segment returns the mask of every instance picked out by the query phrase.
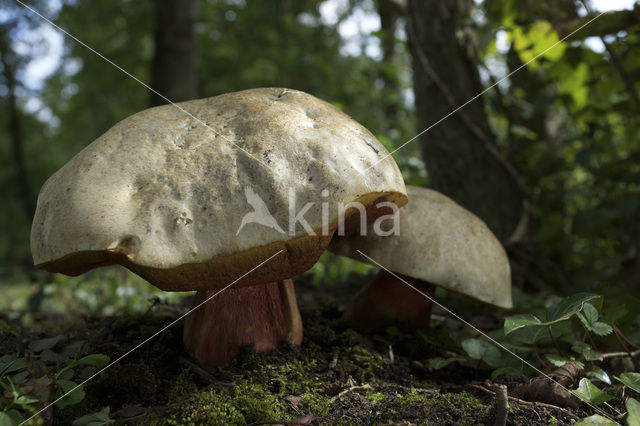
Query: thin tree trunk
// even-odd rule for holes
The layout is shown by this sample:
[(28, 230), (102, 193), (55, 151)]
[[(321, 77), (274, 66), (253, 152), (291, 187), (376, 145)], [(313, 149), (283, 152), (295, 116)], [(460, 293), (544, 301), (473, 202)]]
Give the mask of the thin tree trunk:
[(198, 92), (196, 60), (197, 50), (197, 35), (195, 27), (200, 14), (200, 0), (155, 0), (156, 18), (156, 27), (154, 40), (155, 49), (151, 75), (152, 88), (159, 93), (150, 92), (150, 102), (152, 106), (164, 104), (169, 101), (176, 102), (197, 98)]
[[(514, 238), (515, 233), (521, 233), (526, 224), (526, 216), (523, 190), (516, 172), (509, 162), (501, 156), (489, 127), (481, 99), (470, 103), (441, 122), (420, 137), (423, 155), (429, 175), (430, 186), (444, 193), (482, 218), (499, 238), (504, 241)], [(442, 119), (483, 90), (478, 73), (478, 62), (472, 44), (464, 37), (465, 23), (473, 6), (473, 0), (408, 0), (407, 29), (412, 60), (418, 131), (422, 131)]]
[(35, 209), (34, 201), (29, 182), (29, 177), (24, 154), (24, 141), (21, 126), (20, 112), (17, 104), (15, 72), (14, 68), (8, 59), (9, 54), (8, 49), (10, 48), (2, 43), (0, 54), (2, 58), (3, 73), (9, 94), (8, 98), (9, 116), (9, 127), (11, 146), (11, 150), (15, 167), (16, 179), (25, 213), (30, 220), (33, 217)]

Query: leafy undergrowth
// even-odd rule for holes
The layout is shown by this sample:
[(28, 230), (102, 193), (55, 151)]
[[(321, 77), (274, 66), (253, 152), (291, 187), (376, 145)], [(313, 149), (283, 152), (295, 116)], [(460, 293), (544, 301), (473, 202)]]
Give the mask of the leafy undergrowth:
[[(198, 368), (182, 347), (182, 322), (175, 324), (119, 361), (120, 357), (186, 311), (186, 306), (155, 305), (148, 313), (79, 318), (42, 315), (25, 329), (18, 319), (3, 319), (0, 340), (0, 381), (3, 385), (0, 425), (18, 423), (93, 375), (110, 360), (116, 363), (31, 420), (30, 424), (79, 425), (122, 424), (175, 425), (276, 423), (307, 424), (495, 424), (497, 412), (494, 384), (507, 384), (509, 395), (539, 390), (528, 381), (535, 374), (478, 337), (477, 332), (436, 313), (432, 328), (406, 333), (392, 328), (376, 335), (363, 335), (347, 327), (336, 300), (312, 291), (301, 282), (297, 286), (306, 333), (302, 347), (286, 347), (274, 352), (256, 354), (246, 347), (229, 366), (208, 372)], [(535, 352), (550, 342), (530, 338), (508, 346), (528, 359), (541, 358), (540, 368), (548, 372), (569, 362), (578, 370), (592, 372), (589, 378), (571, 377), (575, 382), (571, 387), (594, 405), (606, 404), (604, 411), (612, 416), (633, 410), (624, 404), (634, 397), (633, 357), (613, 357), (599, 360), (600, 371), (609, 370), (619, 380), (608, 380), (597, 374), (596, 363), (582, 344), (572, 355), (554, 356)], [(509, 401), (508, 424), (572, 424), (575, 420), (598, 413), (571, 395), (551, 405)], [(529, 316), (520, 316), (509, 319), (507, 332), (520, 333), (528, 327), (539, 337), (541, 330), (553, 332), (550, 316), (538, 321)], [(589, 327), (603, 329), (598, 313), (583, 305), (594, 298), (583, 296), (578, 308), (564, 312)], [(502, 340), (503, 319), (489, 310), (473, 315), (474, 322)], [(563, 346), (562, 329), (548, 339)]]

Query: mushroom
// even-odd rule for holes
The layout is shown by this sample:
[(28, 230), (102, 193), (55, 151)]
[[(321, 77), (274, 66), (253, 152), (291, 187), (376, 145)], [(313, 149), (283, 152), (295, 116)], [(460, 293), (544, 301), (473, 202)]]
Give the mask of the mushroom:
[(301, 91), (277, 88), (260, 88), (148, 109), (122, 120), (84, 149), (46, 181), (40, 192), (31, 233), (31, 248), (35, 265), (45, 270), (75, 276), (96, 267), (119, 263), (164, 291), (197, 291), (193, 306), (203, 305), (185, 323), (185, 345), (204, 366), (225, 364), (241, 345), (253, 344), (259, 352), (287, 343), (301, 343), (302, 329), (291, 278), (309, 269), (324, 251), (341, 222), (349, 229), (364, 215), (369, 222), (407, 203), (402, 175), (386, 150), (368, 130), (333, 106)]
[(508, 259), (501, 244), (482, 220), (441, 193), (425, 188), (407, 186), (409, 204), (396, 213), (399, 217), (399, 225), (396, 234), (387, 236), (372, 234), (335, 237), (330, 246), (330, 251), (381, 267), (381, 271), (372, 281), (358, 292), (346, 306), (345, 315), (350, 323), (356, 328), (371, 331), (394, 325), (406, 329), (428, 326), (436, 286), (457, 292), (494, 306), (505, 308), (512, 308), (510, 268)]

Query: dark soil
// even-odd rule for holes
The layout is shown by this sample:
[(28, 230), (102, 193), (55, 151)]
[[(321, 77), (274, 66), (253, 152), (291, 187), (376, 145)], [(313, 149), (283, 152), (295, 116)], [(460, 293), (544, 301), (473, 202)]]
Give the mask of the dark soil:
[[(444, 357), (460, 352), (455, 335), (441, 324), (407, 333), (392, 328), (376, 335), (363, 335), (349, 328), (342, 319), (341, 303), (356, 290), (350, 288), (329, 297), (321, 290), (300, 279), (296, 284), (305, 330), (302, 347), (286, 347), (270, 353), (254, 354), (249, 347), (241, 351), (230, 365), (210, 372), (202, 371), (182, 348), (182, 322), (178, 322), (120, 360), (121, 356), (159, 331), (186, 310), (187, 306), (156, 306), (146, 314), (114, 317), (66, 318), (41, 316), (34, 327), (5, 333), (0, 336), (0, 355), (24, 351), (30, 341), (62, 334), (63, 339), (52, 349), (54, 353), (70, 343), (84, 341), (79, 354), (107, 354), (115, 363), (85, 385), (86, 396), (81, 402), (62, 409), (55, 406), (44, 414), (47, 424), (68, 425), (81, 416), (109, 407), (114, 424), (351, 424), (495, 424), (495, 397), (490, 391), (490, 370), (478, 366), (464, 367), (455, 363), (433, 372), (426, 359), (437, 356)], [(570, 409), (523, 405), (511, 401), (507, 425), (571, 424), (575, 415), (582, 417), (591, 414)], [(43, 363), (49, 375), (62, 367), (53, 359)], [(97, 370), (88, 368), (85, 372), (77, 371), (78, 382)], [(508, 387), (524, 382), (527, 378), (512, 378)], [(486, 322), (500, 324), (489, 315), (485, 316)], [(19, 323), (4, 318), (8, 325)], [(457, 333), (467, 332), (460, 327)]]

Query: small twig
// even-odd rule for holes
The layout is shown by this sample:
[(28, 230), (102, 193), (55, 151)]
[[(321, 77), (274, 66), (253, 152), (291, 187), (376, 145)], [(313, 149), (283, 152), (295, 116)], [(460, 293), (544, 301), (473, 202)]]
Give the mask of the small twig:
[[(523, 405), (544, 407), (546, 408), (558, 410), (564, 413), (570, 417), (575, 420), (579, 420), (580, 418), (568, 410), (564, 408), (550, 404), (539, 402), (526, 401), (521, 399), (510, 396), (508, 396), (508, 399)], [(466, 386), (475, 388), (492, 395), (496, 393), (488, 389), (483, 386), (475, 384), (469, 384)]]
[(552, 327), (550, 324), (548, 327), (548, 331), (551, 338), (557, 351), (560, 356), (563, 356), (562, 352), (553, 332)]
[(618, 336), (634, 348), (636, 349), (640, 349), (640, 346), (639, 346), (628, 340), (626, 336), (622, 332), (615, 324), (612, 324), (612, 326), (617, 336)]
[(495, 426), (505, 426), (507, 421), (509, 410), (507, 386), (503, 385), (494, 385), (493, 388), (495, 392), (496, 400), (496, 415)]
[(607, 359), (619, 357), (636, 357), (640, 355), (640, 349), (637, 350), (632, 352), (619, 352), (603, 353), (602, 355), (603, 359)]
[(368, 384), (364, 384), (366, 385), (358, 386), (351, 386), (348, 388), (343, 390), (339, 393), (336, 396), (332, 397), (330, 401), (332, 402), (344, 395), (353, 391), (358, 390), (372, 389), (370, 385)]
[(183, 357), (179, 357), (179, 363), (188, 368), (201, 379), (205, 382), (211, 385), (218, 386), (230, 387), (234, 387), (235, 385), (234, 383), (224, 382), (216, 380), (213, 376), (203, 369), (202, 368)]

